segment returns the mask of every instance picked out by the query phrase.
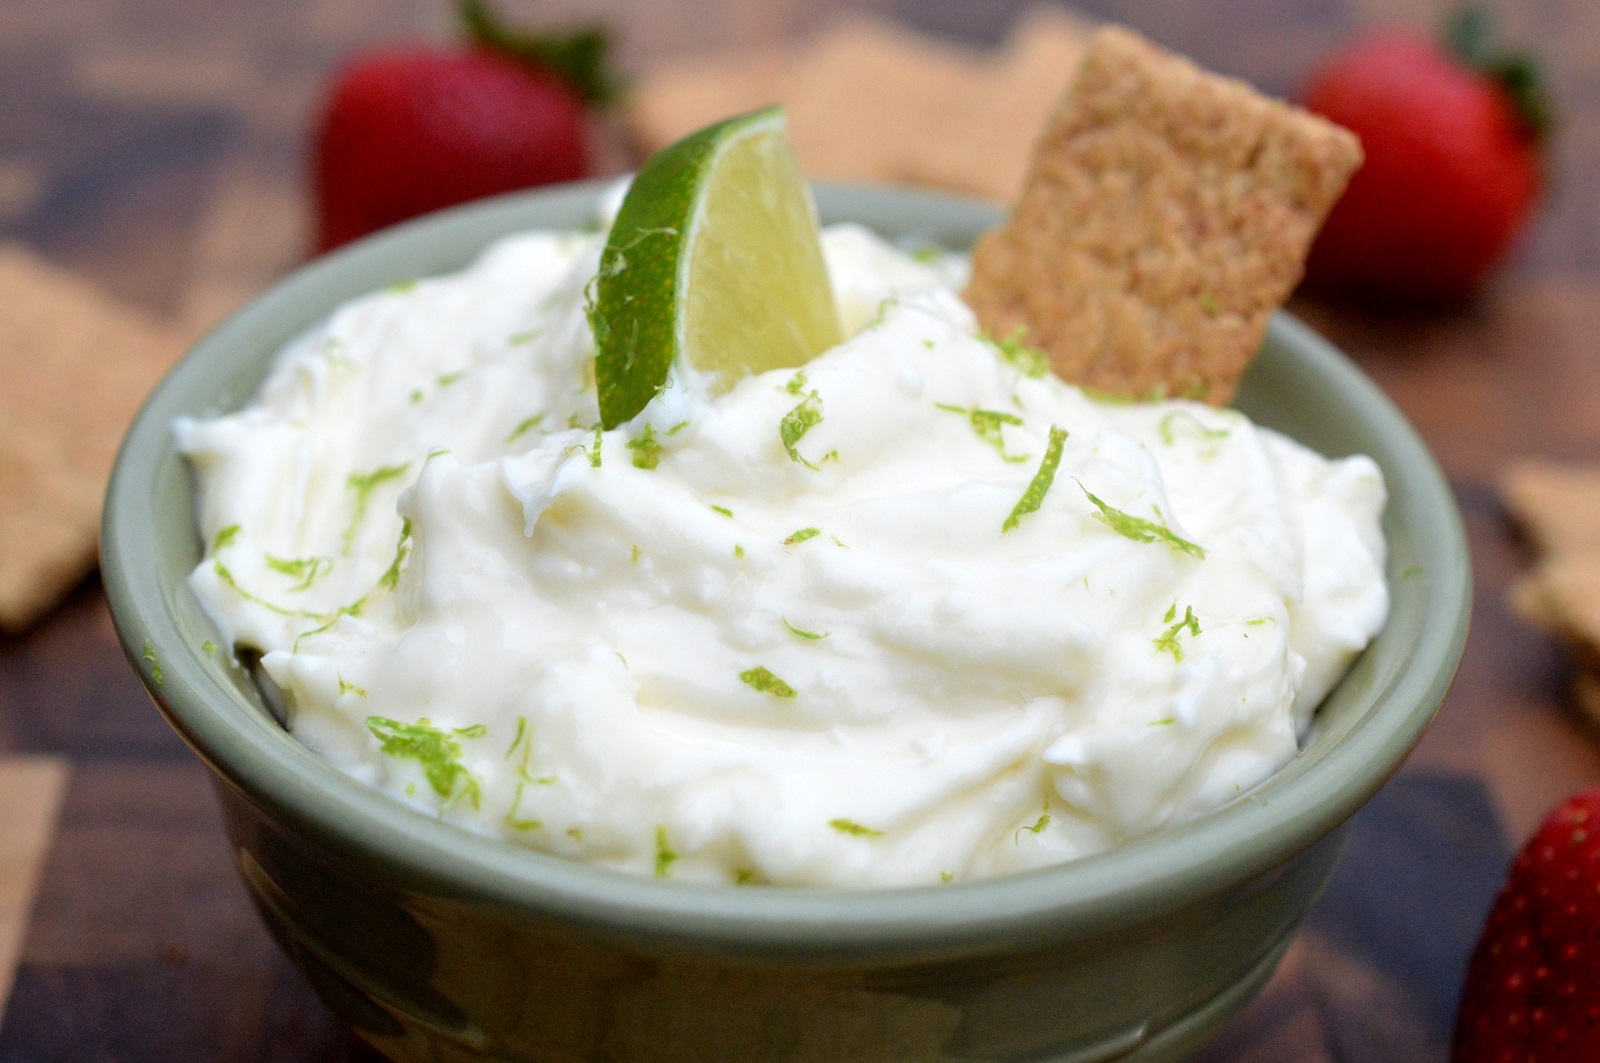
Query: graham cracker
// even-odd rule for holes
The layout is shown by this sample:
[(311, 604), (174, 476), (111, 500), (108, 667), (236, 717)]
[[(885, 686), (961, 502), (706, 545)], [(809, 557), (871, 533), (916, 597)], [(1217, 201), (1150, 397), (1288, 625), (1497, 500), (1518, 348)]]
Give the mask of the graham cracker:
[(1536, 460), (1519, 460), (1509, 465), (1501, 477), (1502, 496), (1512, 516), (1541, 550), (1556, 554), (1588, 552), (1600, 557), (1600, 466), (1576, 466)]
[(1261, 341), (1270, 315), (1298, 283), (1311, 240), (1362, 158), (1355, 136), (1325, 120), (1261, 95), (1242, 82), (1214, 75), (1122, 28), (1104, 28), (1090, 39), (1080, 71), (1039, 144), (1020, 201), (1007, 224), (982, 238), (975, 250), (968, 300), (990, 333), (1005, 336), (1025, 328), (1028, 343), (1047, 350), (1058, 373), (1067, 380), (1127, 396), (1180, 395), (1225, 405)]
[(101, 500), (117, 447), (137, 407), (182, 349), (181, 341), (148, 319), (17, 245), (0, 246), (0, 408), (0, 630), (19, 631), (39, 617), (94, 567)]

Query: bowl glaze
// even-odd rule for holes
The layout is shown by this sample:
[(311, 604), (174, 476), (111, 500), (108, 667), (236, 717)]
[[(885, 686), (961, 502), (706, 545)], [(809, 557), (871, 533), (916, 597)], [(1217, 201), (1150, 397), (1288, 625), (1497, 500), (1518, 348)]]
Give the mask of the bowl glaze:
[[(972, 883), (876, 892), (705, 888), (633, 878), (478, 837), (404, 807), (320, 762), (276, 724), (243, 669), (201, 647), (215, 632), (184, 580), (201, 556), (190, 473), (173, 447), (173, 418), (234, 409), (250, 398), (280, 347), (350, 298), (405, 279), (459, 269), (494, 238), (520, 229), (587, 225), (602, 184), (592, 182), (461, 207), (390, 230), (302, 268), (205, 337), (149, 398), (124, 443), (107, 497), (101, 554), (106, 589), (122, 645), (163, 715), (213, 771), (235, 863), (264, 922), (332, 1009), (382, 1052), (402, 1061), (514, 1060), (547, 1063), (1085, 1063), (1178, 1061), (1214, 1034), (1266, 979), (1342, 854), (1345, 822), (1399, 766), (1439, 707), (1462, 652), (1471, 593), (1467, 547), (1453, 496), (1415, 432), (1376, 387), (1326, 342), (1287, 314), (1277, 314), (1236, 402), (1242, 411), (1328, 455), (1371, 454), (1387, 476), (1392, 612), (1386, 626), (1322, 706), (1302, 756), (1257, 789), (1197, 821), (1072, 864)], [(891, 236), (963, 248), (1002, 217), (993, 205), (931, 194), (861, 186), (818, 186), (823, 221), (857, 220)]]

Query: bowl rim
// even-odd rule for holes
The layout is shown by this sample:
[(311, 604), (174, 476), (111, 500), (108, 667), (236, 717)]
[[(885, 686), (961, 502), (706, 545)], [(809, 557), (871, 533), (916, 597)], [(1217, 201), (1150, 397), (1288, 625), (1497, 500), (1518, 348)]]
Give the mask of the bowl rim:
[[(1373, 696), (1378, 703), (1327, 753), (1267, 800), (1236, 800), (1194, 821), (1070, 863), (968, 882), (879, 890), (738, 889), (648, 880), (508, 844), (429, 818), (319, 760), (263, 714), (222, 711), (215, 699), (240, 700), (208, 671), (176, 619), (171, 596), (189, 593), (159, 582), (150, 483), (173, 449), (170, 427), (176, 404), (207, 361), (231, 357), (233, 339), (282, 305), (292, 305), (345, 271), (427, 245), (458, 226), (510, 233), (530, 205), (591, 203), (613, 180), (604, 179), (513, 194), (433, 214), (372, 236), (299, 268), (202, 338), (146, 399), (119, 451), (104, 510), (101, 559), (107, 598), (124, 652), (169, 723), (226, 785), (300, 837), (374, 870), (398, 887), (496, 908), (512, 917), (549, 919), (592, 933), (649, 939), (683, 948), (816, 959), (948, 957), (1115, 930), (1153, 918), (1272, 871), (1335, 830), (1392, 776), (1435, 715), (1460, 661), (1470, 611), (1471, 581), (1466, 538), (1450, 487), (1416, 432), (1376, 385), (1317, 333), (1283, 311), (1274, 316), (1268, 332), (1364, 409), (1393, 452), (1405, 457), (1403, 482), (1389, 484), (1435, 516), (1440, 541), (1429, 543), (1426, 607), (1409, 666)], [(998, 206), (962, 197), (880, 186), (818, 183), (818, 206), (845, 199), (884, 211), (905, 202), (1001, 217)], [(159, 648), (165, 676), (157, 684), (140, 664), (147, 645)]]

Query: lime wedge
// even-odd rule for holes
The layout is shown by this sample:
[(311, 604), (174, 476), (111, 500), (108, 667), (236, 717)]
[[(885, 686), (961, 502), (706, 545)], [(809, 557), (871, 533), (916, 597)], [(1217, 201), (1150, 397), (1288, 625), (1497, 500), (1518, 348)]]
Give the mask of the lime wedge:
[(786, 134), (783, 111), (770, 107), (709, 126), (660, 151), (644, 164), (624, 199), (601, 258), (590, 315), (596, 342), (595, 372), (602, 423), (608, 430), (632, 418), (663, 388), (675, 364), (713, 375), (713, 389), (726, 390), (743, 375), (802, 364), (841, 341), (840, 325), (821, 252), (815, 209)]

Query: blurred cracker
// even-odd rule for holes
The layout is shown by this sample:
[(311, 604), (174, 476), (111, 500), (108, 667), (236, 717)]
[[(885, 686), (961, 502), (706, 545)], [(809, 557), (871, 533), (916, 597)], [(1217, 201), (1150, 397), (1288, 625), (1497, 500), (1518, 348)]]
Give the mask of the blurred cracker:
[(1581, 466), (1526, 459), (1511, 463), (1501, 477), (1502, 496), (1512, 516), (1541, 550), (1552, 553), (1589, 551), (1600, 555), (1600, 466)]
[(973, 90), (951, 101), (950, 125), (954, 131), (947, 137), (919, 139), (909, 150), (905, 173), (911, 181), (1011, 203), (1020, 195), (1034, 145), (1056, 105), (1076, 74), (1093, 27), (1082, 19), (1056, 6), (1039, 6), (1029, 11), (1016, 25), (1001, 56), (992, 61)]
[(786, 82), (796, 57), (790, 49), (769, 49), (736, 55), (691, 57), (660, 66), (642, 76), (627, 115), (627, 128), (645, 154), (652, 153), (717, 120), (783, 100)]
[(1592, 555), (1579, 553), (1547, 556), (1512, 587), (1512, 601), (1514, 608), (1524, 619), (1552, 631), (1577, 646), (1600, 646), (1600, 554)]
[(1356, 137), (1329, 122), (1261, 95), (1242, 82), (1213, 75), (1121, 28), (1105, 28), (1092, 36), (1081, 70), (1039, 144), (1020, 202), (1007, 225), (985, 236), (975, 249), (968, 299), (990, 333), (1004, 336), (1026, 327), (1028, 342), (1047, 350), (1058, 373), (1068, 380), (1127, 396), (1181, 395), (1225, 405), (1265, 333), (1268, 317), (1297, 284), (1312, 239), (1362, 157)]
[(6, 812), (0, 819), (0, 1014), (4, 1011), (42, 870), (51, 845), (68, 776), (67, 762), (51, 757), (0, 758), (0, 805)]
[(790, 136), (803, 169), (809, 176), (856, 181), (899, 182), (913, 179), (907, 163), (917, 144), (930, 139), (958, 137), (964, 132), (956, 115), (958, 102), (978, 89), (986, 71), (986, 61), (980, 53), (919, 34), (887, 21), (852, 15), (835, 23), (810, 45), (796, 63), (783, 97), (790, 119)]
[(18, 631), (37, 619), (94, 567), (101, 499), (116, 450), (136, 408), (181, 350), (180, 342), (157, 324), (18, 246), (0, 245), (0, 388), (0, 630)]
[(1596, 724), (1600, 724), (1600, 551), (1587, 550), (1549, 555), (1512, 587), (1511, 600), (1515, 611), (1526, 620), (1552, 633), (1572, 650), (1579, 668), (1574, 680), (1574, 699), (1581, 710)]

